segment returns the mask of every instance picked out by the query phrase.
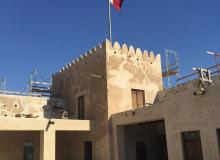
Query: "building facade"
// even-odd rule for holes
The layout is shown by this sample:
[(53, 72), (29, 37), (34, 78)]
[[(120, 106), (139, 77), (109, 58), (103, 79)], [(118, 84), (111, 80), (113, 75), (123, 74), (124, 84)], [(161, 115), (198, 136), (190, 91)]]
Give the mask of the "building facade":
[(213, 84), (207, 87), (205, 91), (200, 94), (195, 94), (198, 89), (199, 79), (168, 90), (163, 90), (163, 84), (160, 54), (156, 55), (152, 52), (142, 51), (126, 44), (120, 45), (117, 41), (113, 44), (106, 39), (103, 43), (98, 45), (64, 67), (58, 72), (53, 75), (52, 92), (52, 96), (48, 98), (28, 96), (22, 96), (0, 95), (1, 116), (0, 127), (0, 154), (3, 160), (10, 160), (14, 159), (19, 160), (93, 160), (145, 160), (208, 159), (220, 159), (218, 137), (220, 126), (219, 110), (220, 100), (218, 97), (220, 90), (220, 86), (219, 79), (216, 78)]

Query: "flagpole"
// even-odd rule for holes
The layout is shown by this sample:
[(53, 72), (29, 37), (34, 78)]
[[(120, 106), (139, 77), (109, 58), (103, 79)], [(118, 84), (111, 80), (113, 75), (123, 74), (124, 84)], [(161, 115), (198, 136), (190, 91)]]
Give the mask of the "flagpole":
[(109, 14), (108, 12), (109, 16), (109, 40), (112, 41), (112, 27), (111, 14), (111, 4), (110, 0), (107, 1), (109, 1), (108, 6), (108, 10)]

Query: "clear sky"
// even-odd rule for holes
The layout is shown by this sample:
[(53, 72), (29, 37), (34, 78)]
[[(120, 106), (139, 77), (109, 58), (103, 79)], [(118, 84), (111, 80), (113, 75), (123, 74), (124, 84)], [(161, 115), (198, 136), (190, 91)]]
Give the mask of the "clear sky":
[[(83, 53), (98, 43), (103, 41), (108, 35), (108, 4), (107, 0), (89, 0), (85, 1), (67, 0), (0, 0), (0, 77), (7, 76), (7, 89), (21, 91), (26, 87), (30, 72), (35, 68), (39, 71), (42, 76), (48, 77), (74, 58)], [(122, 13), (118, 13), (112, 8), (113, 38), (121, 43), (125, 42), (149, 51), (164, 54), (164, 49), (168, 48), (179, 52), (180, 60), (181, 74), (183, 75), (191, 72), (191, 68), (196, 66), (205, 67), (214, 63), (212, 56), (206, 55), (206, 51), (209, 50), (220, 52), (220, 0), (124, 0), (124, 4), (122, 9)]]

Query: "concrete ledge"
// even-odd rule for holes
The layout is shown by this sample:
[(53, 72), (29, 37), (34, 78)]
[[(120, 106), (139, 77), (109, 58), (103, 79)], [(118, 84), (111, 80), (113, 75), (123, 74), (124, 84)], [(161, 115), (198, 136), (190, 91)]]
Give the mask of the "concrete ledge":
[(89, 120), (71, 120), (51, 119), (36, 119), (10, 118), (0, 118), (0, 131), (45, 131), (43, 130), (48, 131), (46, 130), (51, 129), (55, 131), (91, 131), (92, 129), (92, 122)]
[(162, 107), (156, 104), (148, 107), (146, 107), (140, 108), (134, 111), (132, 111), (132, 110), (119, 113), (115, 114), (111, 116), (112, 124), (117, 126), (118, 125), (129, 125), (138, 123), (149, 122), (154, 121), (163, 120), (164, 118), (162, 111)]

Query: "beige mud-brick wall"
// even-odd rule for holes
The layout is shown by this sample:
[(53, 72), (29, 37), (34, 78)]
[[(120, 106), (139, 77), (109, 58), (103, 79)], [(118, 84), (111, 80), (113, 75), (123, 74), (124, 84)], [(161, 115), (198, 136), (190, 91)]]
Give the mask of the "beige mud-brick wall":
[(0, 95), (0, 96), (0, 116), (9, 117), (15, 117), (16, 114), (33, 114), (31, 115), (41, 118), (45, 117), (44, 116), (44, 111), (43, 107), (47, 106), (48, 102), (48, 98), (39, 97), (23, 96), (2, 95)]
[(32, 142), (34, 146), (34, 160), (39, 160), (40, 158), (40, 132), (27, 132), (29, 131), (23, 132), (13, 132), (1, 131), (0, 134), (0, 159), (3, 160), (23, 160), (24, 158), (24, 142)]
[[(98, 45), (88, 52), (82, 55), (78, 58), (67, 65), (59, 72), (53, 75), (53, 96), (66, 99), (66, 103), (69, 110), (69, 114), (70, 118), (78, 119), (78, 110), (77, 105), (78, 97), (83, 95), (85, 100), (85, 112), (86, 119), (94, 121), (95, 125), (94, 132), (89, 135), (86, 139), (89, 139), (93, 141), (93, 158), (96, 160), (108, 160), (109, 153), (108, 146), (107, 138), (108, 126), (107, 91), (106, 70), (106, 47), (105, 42), (101, 45)], [(81, 142), (79, 147), (75, 146), (77, 149), (81, 149), (80, 153), (83, 153), (84, 148), (82, 146), (84, 141), (85, 140), (79, 137), (77, 140)], [(77, 160), (83, 160), (82, 157)]]
[(142, 52), (140, 48), (135, 49), (131, 46), (129, 47), (124, 43), (121, 47), (118, 42), (112, 43), (106, 40), (107, 64), (107, 74), (108, 96), (108, 113), (110, 117), (112, 114), (132, 109), (131, 89), (137, 89), (145, 91), (145, 102), (149, 104), (153, 104), (156, 96), (157, 92), (163, 90), (162, 74), (161, 67), (161, 62), (160, 55), (155, 56), (153, 52), (148, 53), (146, 50)]
[(163, 103), (159, 104), (162, 106), (163, 114), (165, 121), (167, 141), (169, 160), (183, 160), (183, 152), (181, 136), (181, 132), (192, 131), (200, 131), (201, 140), (203, 156), (203, 160), (215, 160), (220, 159), (219, 149), (217, 135), (215, 130), (220, 128), (220, 97), (219, 99), (220, 91), (220, 83), (219, 79), (215, 82), (215, 85), (209, 87), (204, 95), (194, 95), (194, 91), (198, 91), (198, 81), (192, 82), (181, 86), (164, 93), (164, 99), (162, 99)]

